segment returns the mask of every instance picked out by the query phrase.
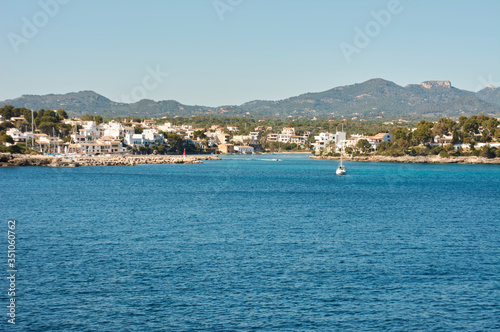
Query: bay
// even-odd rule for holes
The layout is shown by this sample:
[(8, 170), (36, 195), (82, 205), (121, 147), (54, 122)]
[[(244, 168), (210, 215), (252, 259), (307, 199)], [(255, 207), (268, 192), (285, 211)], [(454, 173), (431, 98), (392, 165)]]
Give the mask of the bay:
[[(31, 168), (0, 168), (0, 201), (5, 235), (9, 218), (17, 219), (17, 328), (27, 331), (49, 330), (53, 331), (234, 330), (318, 331), (429, 330), (500, 330), (500, 167), (493, 165), (442, 165), (345, 162), (349, 174), (343, 177), (335, 176), (336, 162), (309, 159), (303, 155), (278, 155), (279, 161), (272, 161), (277, 156), (258, 155), (254, 156), (224, 156), (222, 161), (206, 162), (202, 165), (143, 165), (131, 167)], [(0, 301), (7, 304), (7, 279), (2, 277)], [(1, 239), (2, 253), (7, 251), (6, 235)], [(0, 327), (8, 328), (5, 314)]]

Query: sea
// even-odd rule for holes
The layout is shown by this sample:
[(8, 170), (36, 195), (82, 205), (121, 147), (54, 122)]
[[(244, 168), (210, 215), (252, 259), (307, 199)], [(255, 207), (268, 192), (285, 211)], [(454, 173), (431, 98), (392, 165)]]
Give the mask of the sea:
[[(0, 234), (0, 330), (10, 331), (500, 331), (500, 166), (494, 165), (416, 164), (345, 162), (347, 175), (334, 175), (339, 161), (313, 160), (304, 155), (274, 155), (223, 156), (221, 161), (208, 161), (200, 165), (153, 165), (63, 168), (35, 167), (0, 168), (0, 209), (2, 218)], [(9, 220), (15, 220), (14, 238), (15, 254), (15, 296), (8, 295), (11, 282), (7, 256)], [(15, 298), (15, 324), (9, 323), (9, 305)]]

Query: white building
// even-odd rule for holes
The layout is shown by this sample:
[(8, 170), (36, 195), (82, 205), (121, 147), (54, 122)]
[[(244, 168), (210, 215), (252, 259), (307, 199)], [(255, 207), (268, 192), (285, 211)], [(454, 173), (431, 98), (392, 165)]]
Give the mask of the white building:
[(34, 137), (33, 133), (27, 132), (24, 133), (19, 130), (20, 129), (14, 128), (8, 128), (10, 129), (6, 130), (6, 134), (12, 137), (14, 141), (14, 143), (26, 143), (28, 139), (32, 138)]
[(52, 137), (48, 135), (44, 134), (35, 134), (35, 149), (42, 152), (42, 151), (46, 152), (55, 153), (61, 153), (61, 147), (64, 143), (63, 140), (57, 137)]
[(99, 137), (105, 136), (112, 137), (116, 139), (121, 136), (124, 137), (127, 135), (134, 134), (135, 132), (134, 128), (129, 127), (125, 127), (120, 123), (113, 120), (114, 121), (112, 121), (108, 123), (104, 123), (98, 126), (97, 127), (100, 133)]
[(290, 137), (290, 143), (292, 143), (300, 145), (306, 144), (307, 140), (307, 137), (303, 136), (299, 136), (295, 135)]
[(394, 141), (394, 137), (391, 134), (387, 133), (379, 133), (374, 136), (370, 136), (370, 139), (375, 142), (377, 142), (377, 144), (381, 142), (392, 142)]
[(250, 146), (234, 146), (234, 149), (236, 153), (246, 154), (250, 154), (254, 153), (254, 148)]
[(279, 134), (268, 134), (267, 139), (268, 142), (277, 142), (279, 138)]
[(143, 147), (147, 144), (150, 143), (145, 139), (144, 134), (129, 134), (125, 136), (124, 140), (127, 145), (137, 147)]
[(65, 124), (67, 124), (73, 126), (78, 125), (82, 125), (83, 122), (79, 119), (63, 119), (61, 122)]
[(84, 143), (88, 142), (87, 136), (86, 135), (76, 134), (71, 134), (70, 137), (71, 137), (71, 141), (75, 143)]
[(278, 141), (282, 143), (289, 143), (291, 139), (291, 137), (294, 135), (290, 134), (279, 134), (278, 137)]
[[(296, 144), (303, 144), (307, 143), (309, 137), (308, 135), (300, 136), (296, 135), (295, 132), (295, 128), (291, 127), (286, 127), (282, 129), (282, 133), (278, 134), (268, 134), (267, 139), (268, 142), (293, 143)], [(250, 133), (255, 135), (258, 137), (259, 133), (257, 132), (253, 132), (255, 133)]]
[(392, 135), (388, 133), (379, 133), (373, 136), (353, 135), (348, 139), (346, 141), (346, 147), (352, 147), (354, 148), (359, 141), (360, 140), (364, 139), (368, 141), (371, 145), (370, 149), (375, 150), (376, 150), (379, 143), (384, 142), (392, 142), (394, 139)]
[(260, 132), (250, 132), (249, 135), (251, 137), (252, 141), (258, 141), (260, 138)]
[(176, 132), (176, 130), (172, 125), (172, 123), (166, 123), (157, 127), (158, 129), (164, 132)]
[(344, 143), (346, 136), (345, 132), (337, 132), (334, 134), (326, 132), (321, 132), (318, 136), (314, 136), (316, 142), (312, 144), (316, 152), (318, 153), (322, 150), (329, 152), (332, 146), (335, 146), (335, 149), (338, 150), (340, 149), (343, 141)]
[(82, 124), (83, 129), (79, 129), (79, 134), (82, 135), (87, 136), (88, 140), (93, 140), (97, 139), (102, 136), (102, 134), (97, 125), (95, 121), (83, 121)]
[(159, 134), (158, 130), (154, 129), (144, 129), (143, 132), (145, 139), (149, 141), (150, 145), (158, 145), (164, 142), (164, 138), (163, 134)]
[(142, 134), (126, 134), (124, 138), (126, 144), (131, 146), (138, 147), (151, 146), (155, 146), (160, 144), (164, 142), (164, 138), (163, 134), (159, 134), (156, 129), (144, 129)]
[(95, 141), (92, 142), (72, 144), (71, 144), (65, 148), (65, 153), (74, 153), (91, 155), (100, 154), (104, 153), (105, 144)]
[(238, 143), (244, 143), (252, 141), (252, 136), (248, 135), (235, 135), (232, 140), (233, 142)]
[(451, 135), (446, 135), (440, 136), (438, 135), (434, 137), (434, 142), (439, 145), (442, 144), (451, 144), (453, 141), (453, 136)]
[(220, 132), (216, 132), (215, 141), (217, 145), (222, 144), (227, 144), (229, 143), (230, 135), (226, 133)]

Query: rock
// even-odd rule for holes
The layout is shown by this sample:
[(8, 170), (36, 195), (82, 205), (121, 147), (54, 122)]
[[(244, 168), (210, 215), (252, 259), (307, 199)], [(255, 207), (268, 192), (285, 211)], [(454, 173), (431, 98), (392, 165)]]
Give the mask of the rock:
[[(404, 163), (449, 163), (472, 164), (500, 164), (500, 158), (495, 158), (489, 159), (480, 157), (472, 156), (447, 157), (433, 156), (401, 156), (397, 157), (373, 155), (367, 156), (358, 156), (351, 158), (345, 158), (345, 160), (357, 161), (374, 162), (381, 162)], [(315, 159), (336, 160), (340, 160), (340, 157), (309, 156), (311, 158)]]
[(158, 155), (136, 156), (129, 155), (109, 156), (96, 156), (90, 157), (86, 156), (69, 158), (39, 155), (26, 155), (3, 153), (0, 156), (0, 166), (39, 166), (62, 167), (95, 166), (132, 166), (142, 164), (202, 164), (204, 160), (220, 160), (219, 157), (211, 155), (193, 155), (185, 158), (180, 156), (164, 155)]

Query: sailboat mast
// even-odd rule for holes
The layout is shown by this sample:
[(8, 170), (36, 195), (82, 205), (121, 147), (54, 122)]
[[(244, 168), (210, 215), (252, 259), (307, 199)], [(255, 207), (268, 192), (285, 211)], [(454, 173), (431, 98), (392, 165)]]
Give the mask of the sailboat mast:
[(32, 148), (35, 149), (35, 142), (34, 125), (34, 113), (33, 115), (34, 111), (32, 110), (31, 109), (32, 117), (31, 121), (32, 129)]
[(342, 133), (341, 131), (342, 135), (341, 147), (340, 156), (341, 154), (340, 163), (340, 167), (343, 167), (343, 157), (345, 146), (345, 141), (343, 135), (344, 135), (343, 124), (342, 122)]
[[(344, 164), (342, 163), (343, 161), (344, 144), (344, 141), (342, 138), (341, 153), (340, 151), (341, 157), (340, 167), (341, 166)], [(342, 134), (343, 132), (343, 122), (342, 124)]]
[(343, 148), (342, 146), (340, 153), (341, 157), (340, 155), (340, 165), (342, 168), (343, 164)]

